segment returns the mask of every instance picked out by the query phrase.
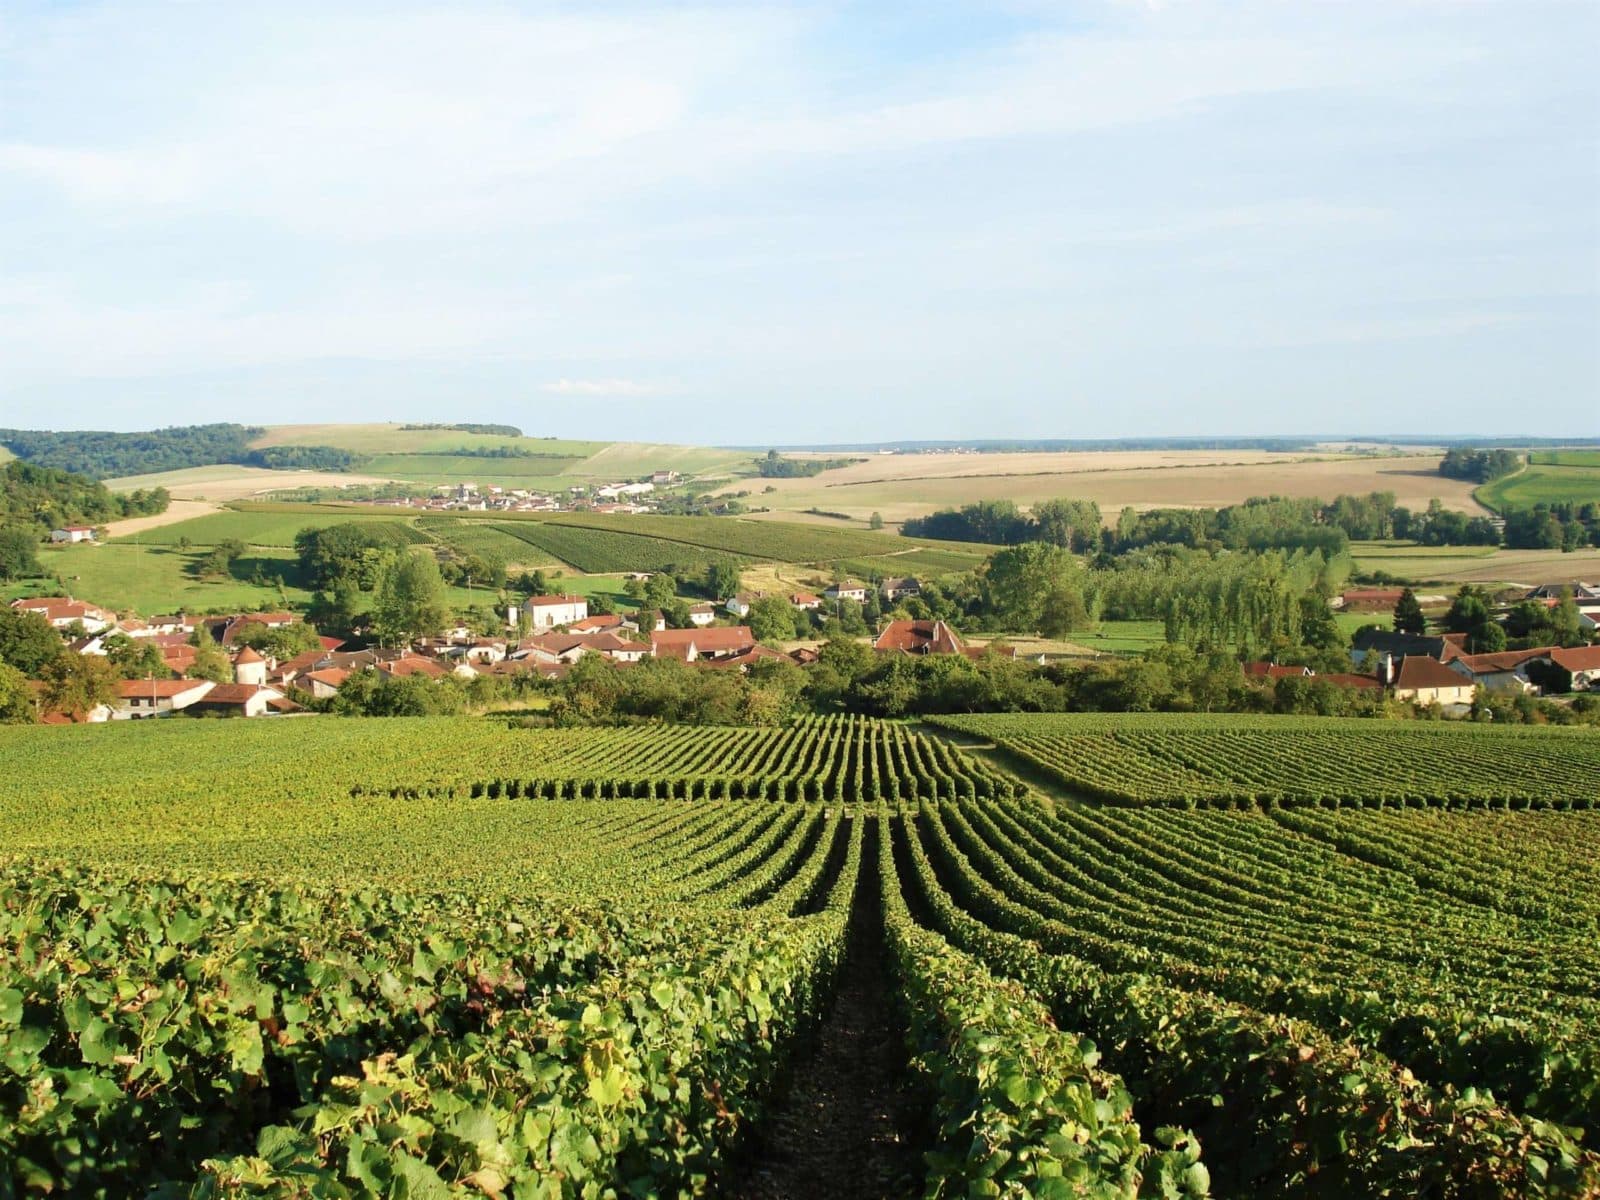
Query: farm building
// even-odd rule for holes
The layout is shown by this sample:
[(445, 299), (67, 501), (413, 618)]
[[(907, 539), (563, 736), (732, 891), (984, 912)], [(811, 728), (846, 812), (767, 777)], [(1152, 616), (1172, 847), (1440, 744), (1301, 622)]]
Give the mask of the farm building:
[(747, 654), (756, 648), (757, 642), (750, 629), (745, 626), (657, 631), (652, 633), (651, 643), (654, 656), (692, 662), (734, 657)]
[(527, 615), (534, 630), (546, 630), (570, 625), (588, 617), (588, 603), (584, 597), (570, 594), (532, 596), (523, 604), (523, 610)]
[(1395, 698), (1425, 705), (1437, 703), (1442, 706), (1469, 705), (1474, 701), (1476, 686), (1471, 680), (1435, 659), (1421, 655), (1407, 655), (1394, 672), (1393, 685)]
[(87, 526), (73, 525), (51, 530), (50, 540), (54, 544), (75, 544), (95, 541), (95, 531), (93, 527)]

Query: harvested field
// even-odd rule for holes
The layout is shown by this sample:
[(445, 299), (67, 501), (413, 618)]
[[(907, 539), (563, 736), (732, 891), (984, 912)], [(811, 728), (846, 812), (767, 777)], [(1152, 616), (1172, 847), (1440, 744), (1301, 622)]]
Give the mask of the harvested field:
[(863, 521), (876, 511), (892, 524), (933, 510), (983, 500), (1011, 499), (1024, 506), (1053, 497), (1071, 496), (1094, 499), (1108, 516), (1127, 505), (1135, 508), (1223, 506), (1261, 495), (1313, 496), (1328, 499), (1342, 493), (1359, 494), (1377, 490), (1393, 491), (1401, 505), (1421, 509), (1435, 496), (1448, 508), (1481, 515), (1469, 484), (1439, 476), (1434, 455), (1317, 457), (1252, 451), (1131, 451), (1005, 454), (941, 454), (885, 456), (810, 478), (772, 480), (776, 491), (762, 495), (760, 502), (781, 513), (780, 519), (809, 508), (844, 513)]

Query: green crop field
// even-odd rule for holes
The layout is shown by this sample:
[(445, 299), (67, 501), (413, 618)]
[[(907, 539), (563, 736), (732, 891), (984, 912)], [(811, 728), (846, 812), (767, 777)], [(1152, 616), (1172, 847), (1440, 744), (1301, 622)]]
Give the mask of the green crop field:
[(300, 530), (357, 521), (383, 528), (399, 544), (418, 544), (428, 539), (414, 527), (415, 517), (409, 513), (382, 514), (359, 510), (323, 509), (319, 511), (276, 511), (264, 508), (216, 512), (113, 540), (113, 544), (132, 544), (174, 546), (185, 540), (194, 546), (210, 546), (234, 538), (250, 546), (292, 547)]
[[(761, 1195), (749, 1165), (784, 1119), (814, 1122), (831, 1097), (806, 1091), (815, 1057), (841, 1029), (831, 996), (856, 988), (862, 1046), (897, 1070), (907, 1176), (881, 1192), (938, 1196), (1580, 1197), (1600, 1189), (1593, 1134), (1600, 1111), (1600, 815), (1551, 802), (1594, 793), (1594, 744), (1566, 731), (1467, 730), (1307, 721), (1002, 717), (946, 733), (856, 718), (807, 719), (785, 728), (516, 729), (478, 719), (157, 721), (0, 732), (0, 1080), (0, 1178), (10, 1195), (543, 1196)], [(1355, 757), (1388, 806), (1210, 808), (1080, 801), (1026, 784), (988, 742), (1131, 736), (1139, 750), (1097, 749), (1099, 771), (1138, 790), (1149, 759), (1197, 732), (1205, 779), (1237, 781), (1245, 754), (1296, 781), (1326, 775), (1342, 799)], [(1534, 762), (1553, 779), (1588, 780), (1589, 791), (1471, 791), (1495, 769), (1523, 778)]]
[(1488, 507), (1502, 512), (1510, 508), (1528, 508), (1540, 503), (1600, 503), (1600, 465), (1545, 465), (1536, 463), (1519, 472), (1479, 487), (1474, 494), (1479, 501)]
[[(287, 606), (301, 610), (312, 601), (312, 591), (300, 586), (299, 565), (291, 548), (253, 545), (235, 562), (229, 578), (199, 578), (195, 569), (207, 553), (203, 546), (185, 552), (172, 545), (107, 544), (42, 549), (40, 558), (46, 570), (59, 577), (70, 595), (125, 613), (260, 611)], [(494, 604), (496, 594), (485, 589), (446, 588), (447, 603), (458, 608)], [(0, 598), (60, 594), (54, 581), (34, 580), (0, 586)], [(597, 581), (593, 590), (611, 591), (614, 581)], [(265, 583), (253, 583), (258, 568)], [(399, 524), (393, 526), (398, 537), (406, 527)]]
[(1532, 451), (1529, 456), (1530, 463), (1538, 465), (1550, 465), (1596, 469), (1600, 469), (1600, 449), (1566, 449), (1560, 450)]

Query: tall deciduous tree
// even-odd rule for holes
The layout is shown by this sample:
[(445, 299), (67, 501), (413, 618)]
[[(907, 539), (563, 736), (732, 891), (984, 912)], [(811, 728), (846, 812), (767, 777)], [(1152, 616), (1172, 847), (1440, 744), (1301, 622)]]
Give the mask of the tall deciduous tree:
[(406, 553), (395, 558), (379, 584), (374, 616), (375, 631), (385, 644), (398, 644), (415, 637), (433, 633), (443, 626), (448, 616), (445, 586), (436, 561), (427, 553)]

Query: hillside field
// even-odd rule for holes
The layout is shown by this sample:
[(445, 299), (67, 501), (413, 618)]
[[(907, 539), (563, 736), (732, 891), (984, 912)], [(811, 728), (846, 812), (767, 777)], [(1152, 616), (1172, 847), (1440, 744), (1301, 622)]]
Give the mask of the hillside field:
[[(949, 729), (852, 718), (808, 718), (791, 726), (526, 730), (475, 719), (150, 721), (99, 727), (0, 729), (0, 939), (24, 952), (0, 957), (0, 1096), (59, 1095), (60, 1105), (9, 1105), (0, 1136), (0, 1180), (70, 1194), (601, 1194), (755, 1194), (762, 1148), (792, 1123), (828, 1131), (815, 1160), (835, 1195), (849, 1170), (877, 1170), (882, 1194), (1060, 1196), (1143, 1196), (1389, 1196), (1443, 1195), (1572, 1198), (1599, 1190), (1600, 742), (1591, 732), (1410, 723), (1148, 715), (1130, 719), (1014, 716), (949, 720)], [(817, 1098), (810, 1081), (846, 1046), (872, 1059)], [(863, 1161), (834, 1155), (869, 1135), (851, 1114), (881, 1107), (882, 1148)]]
[(1523, 470), (1479, 487), (1474, 494), (1482, 504), (1499, 511), (1514, 508), (1528, 508), (1541, 503), (1600, 504), (1600, 452), (1575, 451), (1537, 452), (1530, 456), (1530, 463)]
[(978, 454), (949, 452), (871, 456), (867, 461), (806, 478), (742, 481), (725, 486), (724, 491), (754, 489), (753, 501), (773, 508), (775, 517), (809, 508), (846, 514), (863, 525), (875, 511), (892, 524), (942, 508), (986, 500), (1012, 500), (1023, 506), (1054, 497), (1093, 499), (1109, 520), (1123, 507), (1215, 507), (1238, 503), (1255, 496), (1279, 495), (1332, 500), (1335, 495), (1393, 491), (1400, 505), (1423, 510), (1435, 496), (1448, 508), (1479, 515), (1485, 510), (1473, 499), (1471, 484), (1438, 475), (1438, 455), (1285, 454), (1257, 451), (1189, 451), (1180, 450)]

